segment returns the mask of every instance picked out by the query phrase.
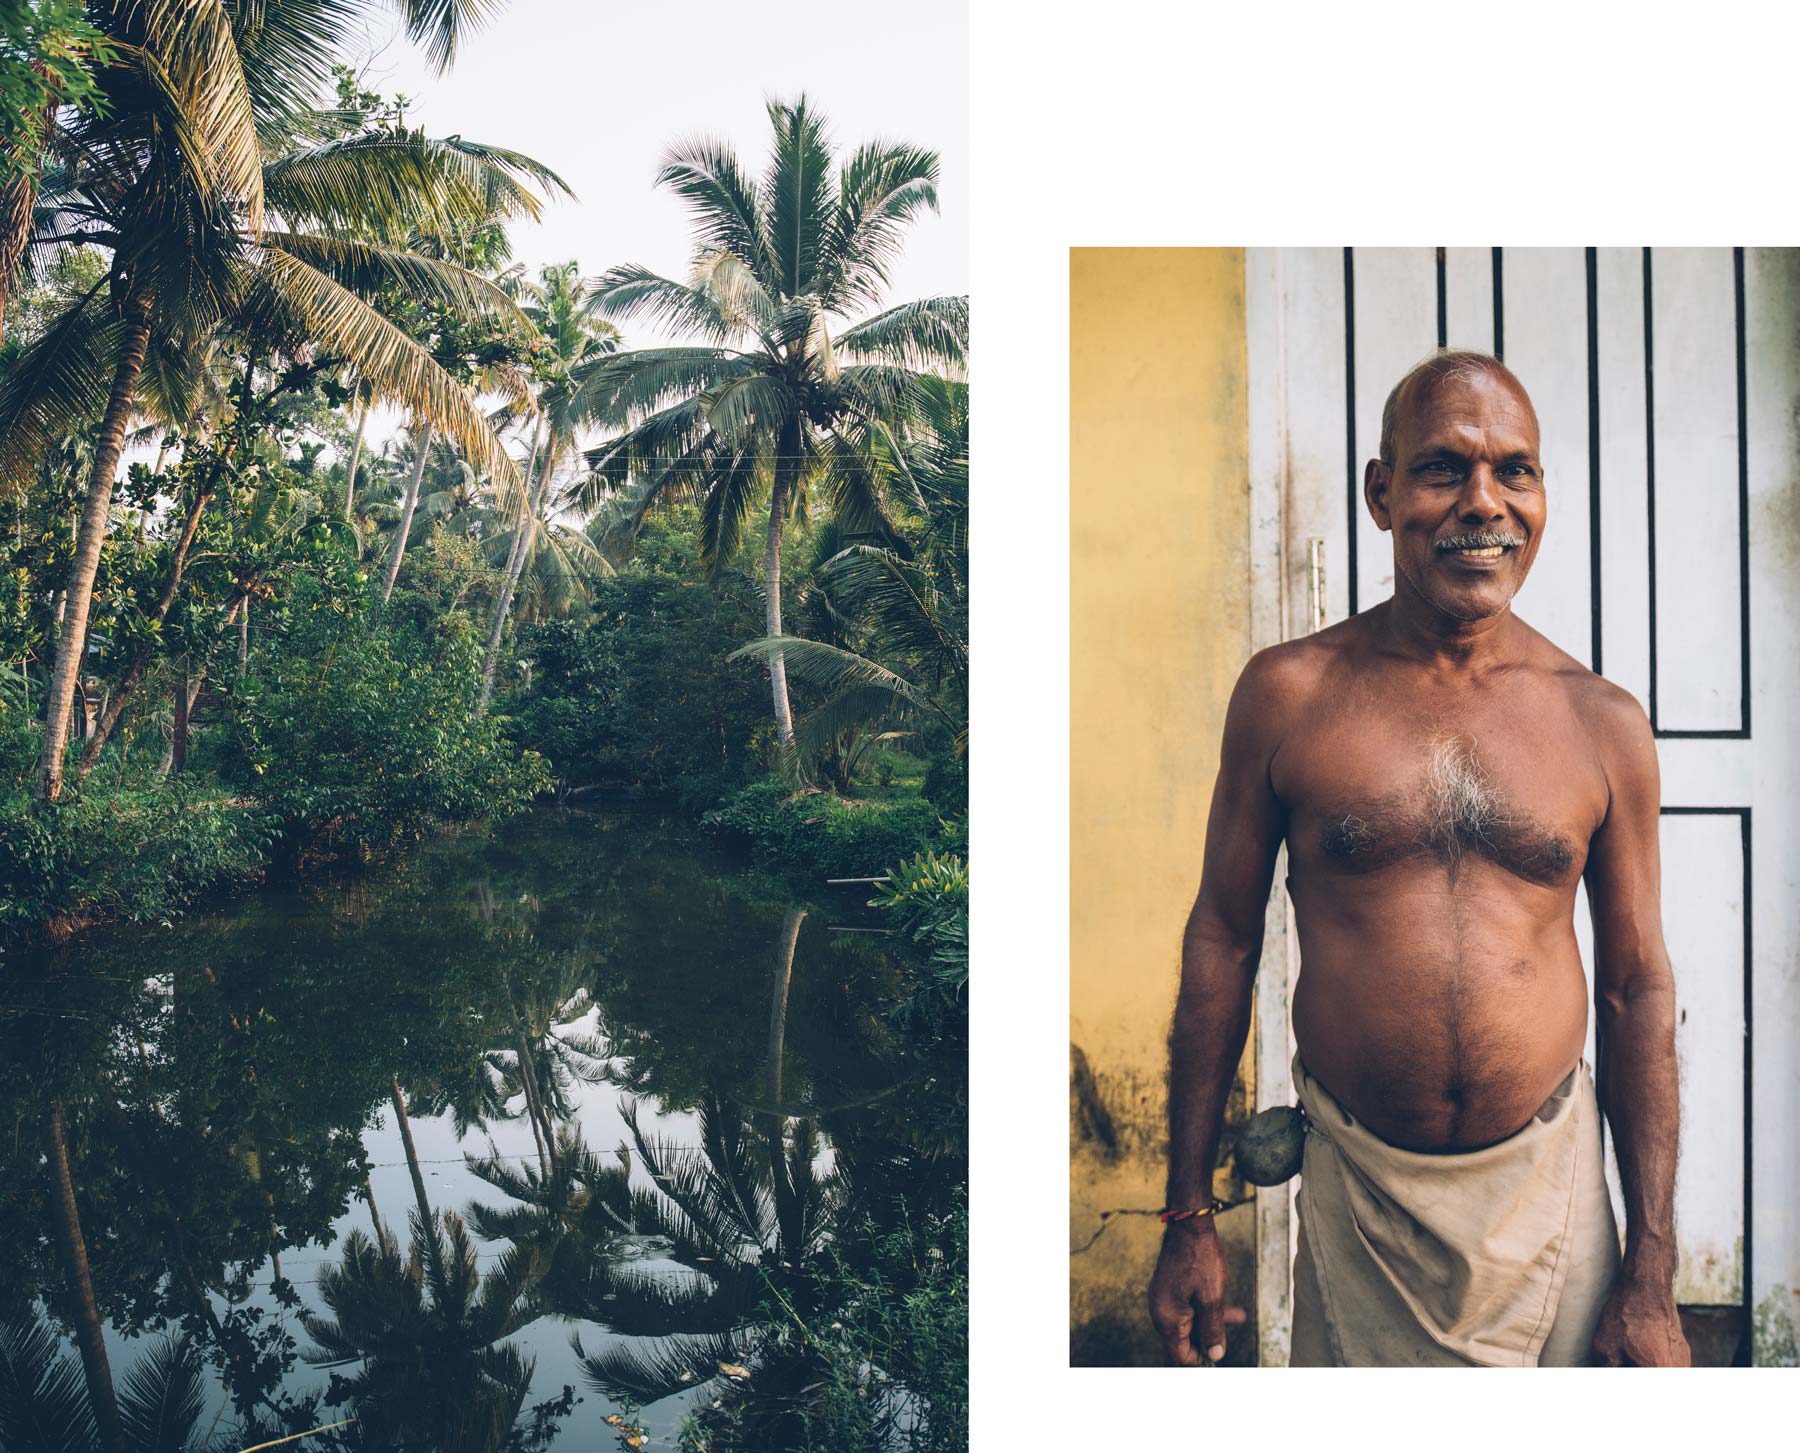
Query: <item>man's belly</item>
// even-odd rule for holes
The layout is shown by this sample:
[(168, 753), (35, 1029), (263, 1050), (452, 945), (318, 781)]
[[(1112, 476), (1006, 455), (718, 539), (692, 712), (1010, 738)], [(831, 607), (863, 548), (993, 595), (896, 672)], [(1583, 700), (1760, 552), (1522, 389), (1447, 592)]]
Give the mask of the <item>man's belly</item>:
[(1367, 878), (1308, 885), (1294, 894), (1303, 961), (1293, 1004), (1294, 1037), (1305, 1064), (1347, 1111), (1389, 1143), (1418, 1151), (1461, 1151), (1497, 1142), (1519, 1130), (1563, 1080), (1582, 1052), (1586, 1031), (1586, 988), (1568, 906), (1554, 907), (1538, 892), (1525, 895), (1465, 878), (1453, 888), (1424, 872), (1384, 885)]

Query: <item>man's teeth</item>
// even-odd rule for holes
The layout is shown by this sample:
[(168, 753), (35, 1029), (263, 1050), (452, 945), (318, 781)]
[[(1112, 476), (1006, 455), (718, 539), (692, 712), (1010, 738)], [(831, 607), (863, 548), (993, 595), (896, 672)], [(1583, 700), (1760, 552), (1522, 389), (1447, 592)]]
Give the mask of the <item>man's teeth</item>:
[(1454, 553), (1471, 558), (1496, 558), (1504, 553), (1504, 546), (1492, 546), (1480, 548), (1457, 548)]

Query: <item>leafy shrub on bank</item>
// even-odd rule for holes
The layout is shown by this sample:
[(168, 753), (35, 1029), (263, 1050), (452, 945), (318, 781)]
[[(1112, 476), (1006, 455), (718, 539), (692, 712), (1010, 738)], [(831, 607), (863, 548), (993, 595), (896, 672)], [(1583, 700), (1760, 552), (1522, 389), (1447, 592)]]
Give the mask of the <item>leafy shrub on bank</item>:
[(871, 904), (886, 911), (920, 960), (916, 991), (893, 1010), (896, 1018), (915, 1027), (940, 1032), (966, 1016), (965, 996), (969, 974), (968, 903), (969, 874), (966, 860), (957, 853), (923, 853), (890, 869), (887, 882), (878, 885)]
[(497, 718), (476, 719), (480, 648), (460, 620), (433, 633), (404, 624), (388, 630), (335, 602), (310, 580), (296, 589), (282, 630), (254, 655), (251, 672), (230, 694), (229, 715), (234, 748), (222, 769), (279, 820), (290, 852), (368, 856), (441, 822), (461, 822), (508, 815), (551, 784), (544, 759), (507, 741)]
[(829, 1245), (805, 1307), (771, 1294), (765, 1305), (772, 1336), (759, 1348), (755, 1377), (730, 1383), (721, 1396), (689, 1413), (677, 1437), (683, 1453), (742, 1453), (775, 1446), (824, 1450), (908, 1449), (912, 1453), (948, 1453), (968, 1447), (968, 1215), (965, 1195), (959, 1193), (946, 1210), (908, 1214), (900, 1225), (882, 1228), (869, 1218), (842, 1228)]
[(743, 787), (702, 818), (702, 825), (719, 834), (749, 843), (758, 856), (793, 871), (828, 877), (876, 876), (884, 865), (944, 846), (950, 829), (930, 802), (911, 796), (885, 801), (855, 801), (816, 791), (796, 793), (781, 779), (766, 778)]
[(561, 790), (594, 787), (675, 798), (708, 807), (764, 769), (773, 727), (765, 673), (755, 664), (727, 659), (734, 647), (762, 632), (762, 608), (755, 582), (737, 568), (708, 581), (698, 561), (696, 511), (679, 510), (645, 523), (631, 558), (616, 575), (594, 582), (591, 606), (583, 621), (545, 621), (521, 628), (509, 654), (508, 678), (519, 663), (530, 661), (530, 682), (501, 699), (517, 734), (551, 759)]
[(246, 804), (223, 798), (204, 784), (177, 779), (158, 790), (84, 794), (71, 787), (58, 802), (34, 813), (27, 791), (13, 789), (0, 799), (0, 937), (32, 936), (48, 925), (156, 918), (173, 911), (218, 883), (259, 876), (273, 831), (267, 815)]

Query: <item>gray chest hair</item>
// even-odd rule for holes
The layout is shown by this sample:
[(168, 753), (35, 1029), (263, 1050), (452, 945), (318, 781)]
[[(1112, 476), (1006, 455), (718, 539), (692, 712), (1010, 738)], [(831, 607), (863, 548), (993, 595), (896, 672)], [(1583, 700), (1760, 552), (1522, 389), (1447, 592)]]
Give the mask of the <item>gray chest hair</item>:
[(1319, 842), (1322, 853), (1353, 871), (1367, 871), (1423, 853), (1436, 858), (1454, 873), (1471, 851), (1530, 881), (1549, 884), (1564, 881), (1575, 863), (1572, 847), (1561, 834), (1518, 815), (1507, 804), (1465, 737), (1447, 734), (1433, 741), (1419, 786), (1383, 800), (1328, 813)]

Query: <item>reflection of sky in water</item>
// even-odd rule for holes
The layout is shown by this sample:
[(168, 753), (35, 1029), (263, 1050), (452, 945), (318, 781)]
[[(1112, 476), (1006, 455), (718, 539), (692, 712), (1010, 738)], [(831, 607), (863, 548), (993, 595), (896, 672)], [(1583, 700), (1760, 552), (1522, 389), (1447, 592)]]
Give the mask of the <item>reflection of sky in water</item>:
[[(561, 815), (544, 813), (496, 834), (431, 845), (392, 876), (266, 892), (228, 902), (214, 912), (81, 945), (80, 963), (57, 966), (142, 984), (138, 1013), (165, 1027), (174, 1015), (166, 964), (215, 965), (226, 980), (244, 961), (297, 975), (356, 960), (359, 944), (381, 965), (404, 964), (408, 941), (427, 954), (459, 940), (505, 969), (509, 950), (576, 957), (582, 988), (599, 994), (560, 1031), (610, 1031), (629, 1050), (641, 1051), (639, 1124), (648, 1137), (699, 1150), (696, 1114), (664, 1111), (655, 1091), (665, 1059), (681, 1075), (721, 1073), (721, 1090), (747, 1105), (767, 1101), (767, 1056), (780, 1019), (783, 1101), (842, 1106), (868, 1101), (905, 1072), (882, 1061), (891, 1044), (882, 1015), (891, 968), (880, 935), (831, 933), (831, 926), (879, 924), (861, 905), (866, 889), (826, 897), (804, 919), (784, 990), (780, 950), (791, 889), (772, 877), (727, 863), (648, 812)], [(520, 1094), (500, 1117), (458, 1139), (449, 1113), (409, 1116), (429, 1200), (438, 1211), (515, 1204), (465, 1166), (463, 1154), (497, 1154), (536, 1165), (540, 1153)], [(571, 1384), (582, 1401), (563, 1423), (558, 1447), (612, 1445), (600, 1417), (614, 1405), (585, 1381), (569, 1338), (578, 1329), (589, 1355), (617, 1337), (594, 1324), (545, 1315), (510, 1339), (537, 1364), (521, 1417)], [(361, 1130), (375, 1201), (390, 1232), (403, 1235), (414, 1192), (393, 1110), (381, 1101)], [(331, 1227), (331, 1245), (288, 1246), (280, 1261), (306, 1312), (331, 1316), (318, 1295), (317, 1277), (353, 1229), (373, 1230), (360, 1192)], [(587, 1147), (606, 1158), (632, 1141), (615, 1084), (573, 1081), (565, 1088)], [(718, 1389), (707, 1386), (653, 1403), (638, 1418), (657, 1446), (670, 1446), (689, 1406)], [(267, 1289), (274, 1273), (267, 1260), (253, 1272), (247, 1305), (287, 1319), (303, 1352), (312, 1345), (295, 1313), (283, 1313)], [(127, 1374), (151, 1337), (123, 1339), (107, 1328), (114, 1383)], [(199, 1431), (233, 1423), (216, 1370), (207, 1364), (208, 1400)], [(331, 1373), (300, 1360), (282, 1383), (291, 1394), (326, 1389)], [(642, 1269), (692, 1276), (665, 1255), (667, 1243), (645, 1242), (637, 1250)], [(7, 1037), (31, 1033), (30, 1015), (10, 1014), (0, 997), (0, 1028)], [(343, 985), (376, 1015), (380, 985)], [(484, 1272), (507, 1244), (475, 1240)], [(814, 1168), (828, 1174), (834, 1155), (822, 1135)], [(650, 1189), (652, 1181), (634, 1150), (632, 1183)], [(320, 1407), (320, 1422), (336, 1421), (350, 1410)], [(116, 1034), (114, 1054), (138, 1052)], [(770, 1015), (775, 996), (785, 999), (785, 1015)], [(636, 1011), (663, 1019), (633, 1025)], [(834, 1124), (865, 1112), (837, 1111)]]

